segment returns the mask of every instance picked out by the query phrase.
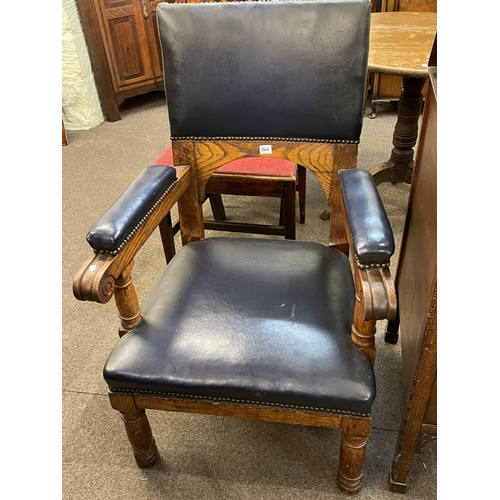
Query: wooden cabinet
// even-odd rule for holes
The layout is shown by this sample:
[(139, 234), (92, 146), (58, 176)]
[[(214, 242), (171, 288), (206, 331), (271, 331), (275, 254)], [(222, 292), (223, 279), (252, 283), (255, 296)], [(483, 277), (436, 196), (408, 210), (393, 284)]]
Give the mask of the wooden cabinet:
[[(163, 79), (160, 47), (156, 25), (156, 7), (162, 0), (76, 0), (87, 44), (102, 108), (108, 121), (120, 120), (119, 104), (126, 98), (156, 90), (163, 90)], [(177, 0), (180, 4), (186, 0)]]
[(390, 473), (389, 490), (393, 492), (405, 493), (414, 453), (421, 451), (424, 444), (437, 438), (437, 67), (429, 64), (429, 89), (426, 100), (419, 145), (417, 152), (399, 263), (396, 277), (403, 369), (403, 381), (405, 393), (405, 409), (402, 416), (399, 434)]
[[(372, 73), (370, 76), (370, 83), (369, 100), (372, 111), (369, 117), (373, 119), (376, 115), (376, 111), (379, 105), (386, 102), (394, 101), (398, 101), (402, 90), (402, 77), (395, 75)], [(383, 12), (392, 12), (396, 11), (407, 12), (437, 12), (437, 0), (378, 0), (374, 11), (372, 1), (372, 11)], [(426, 96), (429, 83), (426, 83), (422, 92)]]
[(136, 1), (132, 0), (93, 0), (99, 11), (98, 19), (100, 32), (104, 35), (104, 46), (108, 63), (112, 78), (113, 88), (116, 93), (154, 83), (162, 78), (159, 61), (154, 22), (156, 4), (149, 0)]

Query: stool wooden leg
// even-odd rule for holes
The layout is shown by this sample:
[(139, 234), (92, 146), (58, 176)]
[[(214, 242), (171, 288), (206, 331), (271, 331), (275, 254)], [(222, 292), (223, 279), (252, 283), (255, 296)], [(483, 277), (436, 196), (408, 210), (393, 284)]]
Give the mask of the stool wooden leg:
[(219, 221), (223, 221), (226, 219), (226, 215), (222, 198), (221, 194), (208, 194), (208, 196), (212, 211), (214, 220)]
[(306, 196), (306, 167), (301, 165), (297, 165), (297, 186), (299, 201), (299, 219), (301, 224), (305, 223), (305, 218)]
[(171, 213), (169, 212), (165, 218), (160, 222), (159, 227), (165, 256), (167, 264), (172, 260), (176, 252), (175, 247), (173, 226), (172, 222)]
[(146, 414), (144, 409), (138, 409), (132, 396), (110, 393), (109, 396), (112, 407), (117, 410), (122, 414), (122, 419), (138, 466), (144, 469), (153, 467), (159, 458), (158, 452)]
[(296, 215), (296, 206), (295, 202), (296, 198), (296, 185), (295, 181), (287, 181), (283, 183), (284, 185), (284, 194), (282, 199), (284, 234), (285, 239), (296, 239), (296, 223), (295, 219)]

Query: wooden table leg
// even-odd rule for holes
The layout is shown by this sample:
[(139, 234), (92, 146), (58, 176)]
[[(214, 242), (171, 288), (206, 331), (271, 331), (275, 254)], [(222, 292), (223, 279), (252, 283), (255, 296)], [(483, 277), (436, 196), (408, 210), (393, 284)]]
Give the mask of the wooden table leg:
[(407, 76), (403, 78), (403, 91), (400, 97), (398, 105), (398, 117), (393, 136), (393, 149), (389, 160), (370, 169), (376, 185), (385, 182), (402, 182), (411, 183), (414, 163), (414, 152), (413, 148), (417, 142), (418, 134), (418, 122), (422, 109), (423, 99), (422, 90), (427, 78), (417, 78)]
[[(386, 182), (402, 182), (411, 183), (414, 164), (414, 152), (413, 148), (417, 142), (418, 134), (418, 122), (422, 109), (424, 95), (423, 97), (422, 90), (427, 78), (406, 77), (403, 77), (403, 91), (400, 97), (398, 105), (398, 116), (393, 136), (393, 149), (389, 160), (381, 164), (377, 165), (369, 170), (373, 177), (376, 185)], [(320, 219), (327, 220), (330, 218), (330, 211), (327, 207), (320, 215)]]

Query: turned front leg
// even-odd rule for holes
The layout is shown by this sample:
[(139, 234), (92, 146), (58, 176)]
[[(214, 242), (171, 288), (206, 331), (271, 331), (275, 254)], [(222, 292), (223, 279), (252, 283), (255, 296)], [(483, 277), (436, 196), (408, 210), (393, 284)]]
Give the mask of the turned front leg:
[(136, 462), (140, 468), (144, 469), (153, 467), (157, 461), (159, 456), (157, 448), (154, 440), (149, 422), (144, 409), (138, 409), (132, 396), (111, 394), (110, 392), (109, 396), (112, 407), (121, 413), (127, 435), (133, 451)]
[(158, 458), (158, 452), (144, 408), (135, 412), (122, 414), (122, 419), (137, 463), (140, 468), (151, 468), (156, 462)]
[(351, 339), (355, 345), (368, 355), (373, 367), (375, 360), (376, 353), (375, 346), (376, 321), (374, 320), (364, 321), (364, 309), (358, 297), (355, 304), (354, 319), (351, 329)]
[(353, 419), (342, 425), (342, 438), (337, 479), (337, 486), (344, 493), (352, 495), (358, 493), (361, 489), (364, 461), (365, 462), (367, 438), (370, 433), (371, 427), (371, 419)]
[(121, 322), (121, 327), (118, 332), (121, 337), (134, 328), (141, 321), (142, 317), (135, 288), (132, 282), (131, 272), (134, 264), (133, 260), (122, 273), (115, 283), (115, 290), (114, 295), (116, 304)]

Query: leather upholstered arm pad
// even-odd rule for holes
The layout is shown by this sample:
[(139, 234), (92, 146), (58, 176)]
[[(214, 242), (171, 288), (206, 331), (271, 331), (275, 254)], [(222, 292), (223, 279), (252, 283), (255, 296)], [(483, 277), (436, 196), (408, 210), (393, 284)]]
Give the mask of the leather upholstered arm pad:
[(134, 234), (157, 204), (164, 198), (176, 182), (176, 172), (175, 167), (159, 165), (147, 167), (96, 222), (88, 232), (86, 238), (91, 247), (96, 251), (114, 254), (118, 254), (130, 237)]
[(357, 169), (342, 170), (339, 175), (347, 214), (353, 239), (354, 251), (361, 266), (382, 265), (388, 265), (391, 257), (394, 252), (394, 240), (392, 230), (377, 189), (372, 176), (368, 171)]

